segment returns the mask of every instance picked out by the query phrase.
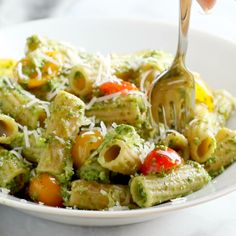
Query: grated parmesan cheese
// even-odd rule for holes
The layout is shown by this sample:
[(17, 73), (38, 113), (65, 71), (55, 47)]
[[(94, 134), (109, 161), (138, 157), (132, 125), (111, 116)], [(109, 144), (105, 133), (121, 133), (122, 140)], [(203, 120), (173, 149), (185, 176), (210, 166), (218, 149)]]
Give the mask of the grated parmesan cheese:
[(145, 159), (150, 152), (155, 149), (155, 145), (154, 142), (147, 142), (149, 141), (146, 142), (142, 145), (140, 147), (140, 151), (139, 158), (141, 161), (141, 163), (143, 163)]
[(36, 69), (35, 69), (37, 73), (37, 76), (38, 80), (42, 80), (42, 72), (41, 71), (37, 66)]
[(23, 130), (23, 126), (21, 124), (17, 123), (18, 128), (21, 130)]
[(65, 80), (66, 81), (62, 81), (64, 82), (60, 84), (57, 88), (53, 88), (47, 95), (47, 100), (49, 100), (49, 101), (53, 99), (58, 93), (59, 91), (64, 90), (65, 90), (67, 81)]
[(29, 138), (29, 134), (27, 126), (23, 126), (24, 142), (25, 140), (25, 147), (28, 148), (30, 147)]
[(91, 102), (87, 103), (86, 108), (87, 110), (91, 108), (94, 104), (98, 102), (102, 102), (110, 99), (113, 99), (120, 96), (122, 93), (123, 92), (118, 92), (116, 93), (115, 93), (107, 95), (100, 97), (94, 97), (89, 101)]
[(12, 83), (12, 81), (10, 81), (10, 79), (6, 77), (1, 78), (4, 80), (11, 89), (14, 89), (14, 87)]
[(58, 61), (55, 60), (51, 57), (45, 54), (40, 51), (38, 51), (38, 56), (41, 58), (45, 59), (45, 60), (54, 64), (58, 66), (59, 66), (59, 65)]
[(22, 70), (22, 64), (20, 61), (17, 66), (17, 72), (20, 78), (24, 80), (28, 80), (29, 79), (28, 76), (25, 75)]
[(10, 154), (11, 153), (17, 157), (17, 158), (22, 159), (23, 158), (20, 151), (18, 151), (15, 149), (16, 150), (12, 149), (14, 150), (10, 150)]
[(54, 136), (56, 140), (58, 140), (61, 144), (65, 144), (65, 140), (61, 138), (60, 137), (55, 135), (56, 136)]
[(100, 122), (101, 132), (104, 137), (107, 133), (107, 128), (103, 121)]
[(115, 129), (117, 126), (117, 125), (114, 121), (111, 126), (111, 127)]
[(100, 192), (103, 196), (109, 195), (108, 194), (105, 190), (101, 189)]
[(26, 104), (23, 105), (23, 108), (28, 108), (32, 106), (37, 103), (37, 102), (36, 98), (35, 100), (32, 100)]

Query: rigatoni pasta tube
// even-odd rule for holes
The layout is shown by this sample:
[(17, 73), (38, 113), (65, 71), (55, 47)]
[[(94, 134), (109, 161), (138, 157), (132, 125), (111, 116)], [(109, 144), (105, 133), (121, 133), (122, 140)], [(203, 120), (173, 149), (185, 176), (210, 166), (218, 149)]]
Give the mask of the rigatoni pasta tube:
[(52, 136), (48, 139), (47, 144), (47, 145), (42, 151), (36, 170), (37, 173), (48, 173), (56, 177), (57, 177), (58, 181), (63, 184), (67, 184), (73, 174), (73, 166), (71, 157), (70, 152), (70, 144), (56, 138)]
[(86, 121), (86, 119), (84, 115), (84, 111), (85, 105), (82, 100), (75, 96), (69, 93), (64, 91), (60, 91), (57, 95), (54, 100), (50, 105), (50, 117), (46, 121), (47, 126), (45, 134), (46, 136), (53, 135), (59, 137), (63, 139), (74, 139), (78, 133), (79, 129)]
[(131, 198), (128, 186), (124, 185), (99, 184), (99, 183), (91, 181), (79, 180), (75, 180), (72, 184), (69, 201), (66, 205), (73, 207), (76, 207), (80, 209), (97, 210), (101, 210), (109, 208), (116, 206), (128, 206), (131, 202)]
[(15, 139), (18, 134), (18, 128), (17, 124), (14, 119), (6, 115), (0, 114), (0, 143), (3, 144), (9, 144)]
[(211, 157), (214, 152), (216, 148), (216, 142), (214, 130), (212, 126), (210, 121), (205, 119), (194, 119), (196, 120), (192, 121), (186, 131), (186, 136), (188, 140), (189, 144), (190, 153), (191, 159), (200, 163), (204, 163), (205, 162)]
[(15, 119), (19, 124), (28, 126), (30, 129), (34, 129), (38, 127), (39, 123), (42, 124), (45, 119), (47, 115), (48, 104), (38, 99), (33, 95), (25, 90), (13, 80), (5, 77), (0, 78), (0, 108), (3, 113), (9, 115)]
[(130, 184), (130, 189), (133, 200), (138, 206), (143, 207), (150, 207), (175, 198), (179, 197), (184, 196), (200, 189), (209, 182), (211, 178), (206, 171), (201, 165), (193, 161), (189, 161), (177, 169), (174, 170), (170, 173), (163, 176), (152, 175), (142, 176), (143, 175), (132, 177)]
[(77, 97), (64, 91), (60, 91), (55, 98), (50, 107), (50, 117), (46, 120), (47, 128), (45, 132), (45, 136), (48, 140), (47, 145), (42, 152), (38, 165), (36, 169), (38, 173), (46, 172), (53, 175), (57, 177), (61, 183), (68, 181), (71, 177), (73, 173), (73, 168), (71, 154), (71, 142), (76, 136), (81, 126), (86, 123), (86, 119), (84, 115), (84, 103)]
[(205, 167), (209, 174), (214, 177), (221, 173), (224, 169), (224, 168), (228, 166), (236, 160), (236, 131), (233, 131), (227, 128), (223, 128), (218, 131), (218, 132), (216, 136), (217, 143), (217, 147), (214, 153), (210, 159), (205, 163)]
[(185, 136), (180, 133), (176, 131), (169, 131), (163, 141), (162, 141), (164, 145), (173, 149), (180, 154), (180, 155), (184, 160), (188, 160), (189, 158), (189, 150), (188, 141)]
[(23, 159), (16, 156), (11, 152), (2, 148), (0, 148), (0, 164), (1, 162), (0, 169), (0, 187), (6, 188), (10, 190), (12, 192), (10, 193), (15, 193), (22, 189), (27, 181), (28, 181), (30, 172), (29, 164), (26, 163)]
[(103, 142), (99, 148), (98, 152), (99, 154), (98, 161), (103, 167), (108, 169), (112, 171), (127, 175), (135, 174), (140, 167), (141, 163), (140, 155), (141, 155), (142, 146), (144, 142), (140, 137), (132, 126), (126, 125), (119, 125), (113, 130), (107, 133), (105, 137)]
[(129, 94), (125, 95), (125, 94), (109, 99), (100, 102), (96, 102), (90, 107), (86, 111), (86, 116), (95, 116), (98, 120), (102, 120), (107, 124), (111, 124), (114, 122), (118, 124), (124, 123), (132, 125), (136, 127), (142, 127), (142, 124), (146, 121), (147, 117), (147, 104), (145, 101), (146, 97), (145, 99), (140, 92), (135, 94)]
[(26, 139), (25, 135), (27, 134), (21, 133), (19, 132), (17, 136), (15, 138), (10, 144), (10, 147), (13, 148), (17, 148), (21, 147), (22, 149), (22, 155), (29, 161), (34, 163), (38, 163), (41, 156), (47, 146), (47, 140), (43, 135), (39, 135), (35, 129), (34, 131), (32, 131), (28, 134), (27, 139), (28, 143), (26, 143)]
[(96, 77), (96, 73), (95, 73), (93, 68), (89, 65), (77, 65), (73, 67), (69, 76), (69, 89), (71, 89), (73, 93), (82, 98), (92, 93), (93, 85), (95, 81)]

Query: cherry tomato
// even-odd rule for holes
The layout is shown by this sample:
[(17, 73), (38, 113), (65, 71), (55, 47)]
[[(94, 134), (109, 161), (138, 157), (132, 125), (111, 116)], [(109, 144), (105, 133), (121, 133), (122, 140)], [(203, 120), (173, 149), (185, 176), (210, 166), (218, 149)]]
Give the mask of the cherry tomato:
[(168, 148), (166, 150), (160, 149), (156, 149), (150, 152), (145, 159), (140, 169), (141, 173), (142, 173), (145, 175), (153, 173), (162, 173), (170, 170), (174, 168), (179, 166), (182, 162), (182, 160), (178, 153), (173, 150), (174, 149)]
[(29, 195), (31, 199), (37, 202), (41, 202), (49, 206), (61, 207), (63, 204), (63, 200), (61, 194), (61, 188), (54, 177), (46, 173), (44, 173), (37, 176), (33, 177), (31, 181), (30, 180), (29, 191)]
[(122, 81), (118, 82), (109, 82), (103, 83), (100, 87), (100, 91), (105, 95), (107, 95), (119, 92), (126, 90), (132, 91), (133, 90), (138, 90), (136, 86), (133, 84), (129, 82), (125, 81)]

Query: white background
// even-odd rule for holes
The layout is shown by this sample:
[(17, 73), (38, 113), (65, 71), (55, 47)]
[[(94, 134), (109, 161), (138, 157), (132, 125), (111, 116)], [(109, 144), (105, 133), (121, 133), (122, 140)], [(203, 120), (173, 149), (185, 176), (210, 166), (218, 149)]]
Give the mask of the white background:
[[(53, 235), (60, 236), (64, 235), (68, 236), (77, 235), (104, 235), (121, 236), (125, 235), (134, 236), (146, 236), (179, 235), (204, 236), (208, 235), (221, 236), (236, 236), (236, 192), (220, 199), (195, 207), (177, 212), (171, 215), (159, 218), (153, 221), (127, 226), (103, 228), (82, 227), (70, 226), (46, 221), (32, 217), (0, 205), (0, 236), (26, 235), (37, 236), (42, 236)], [(56, 17), (69, 16), (92, 16), (113, 17), (140, 18), (177, 24), (178, 8), (178, 0), (72, 0), (41, 0), (36, 1), (32, 0), (0, 0), (0, 27), (3, 27), (27, 20), (52, 16)], [(236, 0), (218, 0), (218, 3), (212, 12), (204, 15), (195, 2), (193, 7), (191, 27), (211, 33), (231, 40), (236, 43)]]

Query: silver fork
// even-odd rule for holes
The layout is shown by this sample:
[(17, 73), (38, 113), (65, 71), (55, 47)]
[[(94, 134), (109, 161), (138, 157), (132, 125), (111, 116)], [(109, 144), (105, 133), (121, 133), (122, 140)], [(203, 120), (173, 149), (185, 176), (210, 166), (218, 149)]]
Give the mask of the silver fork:
[(174, 129), (182, 132), (188, 122), (192, 119), (195, 102), (195, 88), (193, 75), (189, 72), (185, 66), (185, 57), (187, 49), (187, 45), (188, 41), (187, 36), (189, 26), (190, 12), (191, 8), (192, 0), (180, 0), (179, 33), (178, 45), (177, 52), (172, 65), (168, 70), (160, 74), (153, 82), (148, 93), (151, 106), (150, 110), (152, 123), (155, 127), (159, 128), (160, 132), (164, 132), (168, 129)]

